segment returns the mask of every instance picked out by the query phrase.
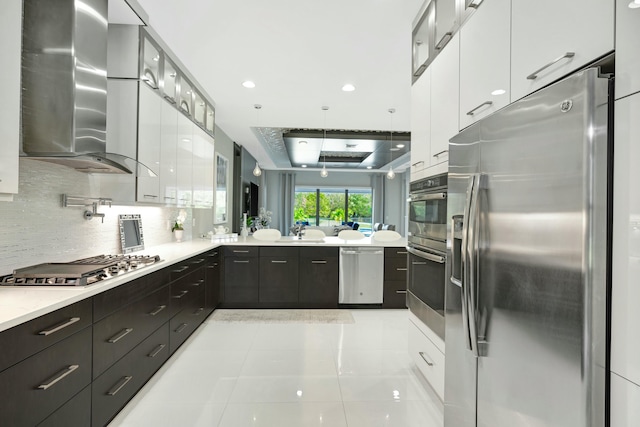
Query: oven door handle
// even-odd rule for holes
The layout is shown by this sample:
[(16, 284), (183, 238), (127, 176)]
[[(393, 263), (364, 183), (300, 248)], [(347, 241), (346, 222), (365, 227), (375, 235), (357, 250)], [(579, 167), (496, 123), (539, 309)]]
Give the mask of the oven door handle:
[(447, 193), (445, 192), (441, 192), (437, 193), (417, 194), (415, 194), (410, 196), (410, 201), (412, 202), (416, 201), (431, 200), (437, 200), (446, 199), (447, 197)]
[(406, 247), (408, 252), (419, 257), (432, 261), (442, 264), (446, 263), (445, 262), (445, 257), (416, 249), (412, 247)]

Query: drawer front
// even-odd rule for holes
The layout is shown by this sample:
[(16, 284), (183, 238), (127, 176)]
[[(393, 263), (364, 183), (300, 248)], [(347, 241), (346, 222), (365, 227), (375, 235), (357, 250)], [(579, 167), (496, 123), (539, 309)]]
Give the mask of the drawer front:
[(259, 257), (225, 257), (224, 262), (224, 272), (223, 270), (224, 283), (223, 287), (224, 291), (223, 299), (225, 304), (257, 304), (259, 297)]
[(91, 382), (91, 337), (92, 329), (88, 327), (81, 331), (4, 371), (0, 375), (0, 424), (8, 426), (21, 426), (34, 425), (42, 421), (73, 397)]
[(85, 427), (91, 425), (91, 386), (89, 385), (79, 393), (39, 424), (38, 427)]
[(171, 281), (174, 281), (180, 279), (186, 275), (205, 265), (208, 258), (206, 254), (203, 254), (193, 257), (174, 264), (168, 267), (171, 275)]
[(91, 325), (92, 321), (92, 306), (91, 299), (86, 299), (7, 330), (0, 333), (0, 371), (5, 369), (54, 344)]
[(300, 258), (299, 267), (299, 301), (302, 306), (324, 308), (337, 308), (339, 296), (339, 257), (334, 257), (317, 256), (312, 258)]
[(179, 312), (190, 305), (190, 301), (197, 295), (204, 291), (205, 273), (205, 269), (200, 269), (171, 284), (171, 317), (175, 316)]
[(385, 257), (384, 264), (384, 279), (394, 281), (407, 281), (407, 264), (408, 260), (406, 256), (403, 258), (389, 258)]
[(323, 259), (330, 258), (339, 258), (339, 247), (299, 247), (299, 254), (301, 258)]
[(408, 338), (409, 340), (409, 352), (411, 357), (421, 372), (440, 398), (444, 401), (444, 389), (445, 355), (439, 351), (437, 347), (410, 321)]
[(170, 273), (168, 267), (139, 278), (115, 288), (97, 295), (93, 297), (94, 311), (94, 322), (98, 321), (110, 314), (121, 309), (122, 307), (135, 301), (139, 300), (152, 293), (169, 283)]
[(383, 308), (406, 308), (406, 302), (407, 286), (406, 281), (384, 281)]
[(225, 246), (224, 249), (224, 257), (259, 257), (259, 247), (255, 246)]
[(162, 326), (104, 373), (92, 382), (92, 426), (105, 426), (162, 365), (168, 359), (169, 351), (168, 322)]
[(200, 293), (190, 300), (190, 304), (170, 320), (170, 353), (172, 354), (197, 328), (206, 318), (207, 311), (205, 310), (204, 299), (204, 293)]
[(93, 344), (94, 363), (93, 370), (93, 379), (98, 376), (137, 345), (162, 324), (168, 321), (170, 317), (170, 287), (166, 286), (142, 300), (130, 305), (102, 320), (94, 325)]
[(279, 246), (274, 246), (272, 247), (260, 247), (259, 253), (261, 257), (287, 257), (291, 258), (294, 257), (298, 257), (299, 250), (297, 247)]
[(393, 257), (396, 258), (407, 258), (408, 252), (406, 248), (404, 247), (388, 247), (386, 248), (385, 249), (385, 258)]

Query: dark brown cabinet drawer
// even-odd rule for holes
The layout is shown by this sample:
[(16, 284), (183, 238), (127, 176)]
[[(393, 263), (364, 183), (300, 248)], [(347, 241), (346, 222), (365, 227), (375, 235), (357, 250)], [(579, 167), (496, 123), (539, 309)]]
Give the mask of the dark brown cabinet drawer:
[(403, 258), (385, 257), (384, 264), (384, 280), (399, 281), (407, 281), (407, 260), (406, 256)]
[(299, 262), (298, 257), (289, 257), (285, 256), (277, 257), (268, 257), (260, 256), (260, 270), (259, 275), (260, 279), (259, 292), (259, 303), (298, 303), (298, 280)]
[(171, 317), (175, 316), (179, 312), (190, 304), (189, 302), (194, 294), (199, 294), (204, 292), (205, 272), (204, 268), (192, 272), (192, 273), (171, 284)]
[(327, 258), (332, 257), (339, 258), (339, 247), (299, 247), (299, 254), (300, 258), (312, 258), (316, 259), (321, 258)]
[[(338, 308), (339, 276), (339, 260), (338, 256), (330, 257), (317, 256), (312, 258), (307, 258), (301, 257), (299, 264), (299, 299), (300, 305), (304, 307), (323, 308)], [(338, 255), (336, 251), (333, 255)]]
[(404, 281), (384, 281), (383, 302), (383, 308), (406, 308), (406, 295), (407, 291), (406, 280)]
[(203, 254), (198, 256), (190, 258), (174, 264), (169, 268), (171, 276), (171, 281), (174, 281), (180, 279), (186, 275), (205, 265), (207, 260), (206, 254)]
[(259, 297), (259, 257), (233, 257), (224, 257), (224, 303), (228, 306), (234, 306), (244, 304), (257, 304)]
[(170, 324), (170, 353), (172, 354), (197, 328), (204, 320), (206, 315), (204, 300), (204, 292), (200, 292), (199, 294), (195, 294), (190, 298), (189, 303), (183, 310), (171, 319)]
[(86, 427), (91, 425), (91, 386), (89, 385), (79, 393), (39, 424), (38, 427)]
[(125, 305), (129, 304), (134, 301), (138, 300), (168, 284), (170, 280), (170, 268), (166, 268), (159, 271), (154, 272), (112, 289), (97, 295), (93, 297), (94, 311), (94, 322), (98, 321), (112, 313), (119, 310)]
[(207, 265), (205, 267), (205, 306), (208, 312), (207, 314), (217, 307), (221, 300), (221, 275), (222, 273), (221, 258), (217, 249), (207, 253), (208, 261)]
[(92, 324), (92, 313), (91, 298), (63, 308), (7, 330), (0, 333), (0, 371), (5, 369), (83, 329)]
[(162, 365), (169, 357), (169, 348), (168, 323), (166, 323), (96, 379), (92, 382), (92, 423), (93, 427), (106, 425)]
[(225, 246), (224, 249), (224, 257), (259, 257), (259, 246)]
[(297, 247), (279, 246), (267, 246), (265, 247), (260, 247), (259, 254), (260, 252), (260, 257), (298, 257), (299, 250)]
[(93, 348), (94, 355), (93, 378), (98, 376), (137, 345), (156, 329), (170, 319), (170, 289), (168, 285), (161, 289), (109, 316), (94, 325)]
[(388, 247), (386, 248), (385, 249), (385, 258), (395, 257), (398, 258), (407, 258), (408, 252), (406, 248), (404, 247)]
[(87, 328), (55, 344), (0, 373), (0, 424), (8, 426), (26, 426), (35, 425), (42, 421), (78, 393), (91, 382), (91, 328)]

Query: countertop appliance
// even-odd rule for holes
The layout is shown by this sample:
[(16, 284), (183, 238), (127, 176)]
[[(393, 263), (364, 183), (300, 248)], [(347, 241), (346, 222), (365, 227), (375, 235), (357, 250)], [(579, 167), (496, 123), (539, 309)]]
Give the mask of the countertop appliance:
[(340, 247), (339, 280), (339, 304), (349, 304), (353, 305), (366, 304), (376, 304), (381, 305), (383, 301), (384, 257), (384, 248), (350, 247)]
[(134, 271), (160, 261), (160, 256), (140, 255), (100, 255), (64, 263), (44, 263), (14, 270), (13, 275), (0, 276), (0, 285), (15, 286), (25, 285), (36, 286), (84, 286), (89, 285)]
[(445, 332), (444, 301), (445, 287), (446, 232), (447, 226), (447, 188), (448, 179), (447, 174), (441, 174), (410, 183), (409, 208), (408, 265), (408, 281), (407, 306), (419, 319), (444, 340)]
[(607, 291), (610, 274), (608, 262), (610, 165), (608, 161), (611, 136), (609, 132), (613, 82), (596, 68), (589, 68), (528, 96), (475, 123), (450, 140), (449, 151), (448, 245), (446, 302), (445, 427), (475, 426), (598, 427), (607, 425)]

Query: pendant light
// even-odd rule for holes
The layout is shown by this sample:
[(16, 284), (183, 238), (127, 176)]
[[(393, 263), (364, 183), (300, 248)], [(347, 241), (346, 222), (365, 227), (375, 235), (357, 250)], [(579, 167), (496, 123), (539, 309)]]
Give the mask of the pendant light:
[(322, 110), (324, 111), (324, 116), (323, 135), (323, 139), (321, 149), (322, 154), (323, 152), (323, 167), (320, 173), (320, 177), (324, 178), (328, 177), (328, 171), (326, 168), (326, 156), (323, 149), (324, 148), (324, 144), (326, 137), (326, 111), (330, 108), (327, 106), (322, 106)]
[[(257, 176), (261, 176), (262, 172), (261, 167), (260, 169), (259, 165), (257, 161), (255, 167), (252, 172), (254, 176), (259, 177)], [(256, 109), (258, 128), (259, 126), (259, 111), (262, 107), (262, 105), (260, 104), (254, 104), (254, 109)]]
[[(393, 148), (393, 113), (395, 113), (395, 109), (391, 107), (388, 111), (390, 114), (391, 119), (390, 142), (390, 149)], [(386, 174), (386, 178), (390, 180), (394, 179), (395, 177), (395, 173), (393, 170), (392, 166), (390, 165), (388, 172)], [(392, 160), (391, 150), (390, 152), (390, 157), (392, 161), (393, 159)]]

